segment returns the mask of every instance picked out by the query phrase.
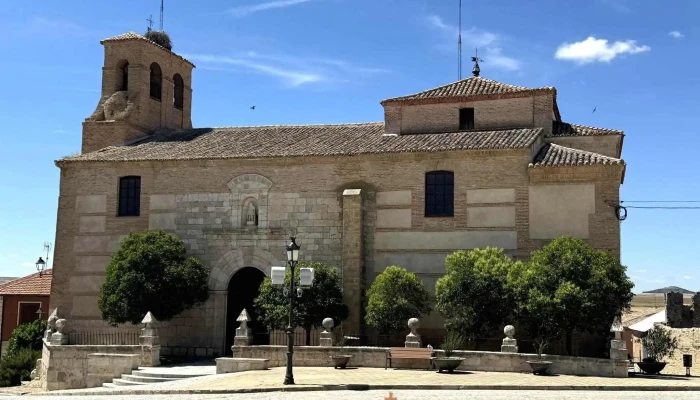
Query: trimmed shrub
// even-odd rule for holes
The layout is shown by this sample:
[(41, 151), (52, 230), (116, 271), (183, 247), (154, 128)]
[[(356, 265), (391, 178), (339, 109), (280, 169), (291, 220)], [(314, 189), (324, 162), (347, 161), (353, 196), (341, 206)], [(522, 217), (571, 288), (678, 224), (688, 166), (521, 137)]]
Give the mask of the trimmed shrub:
[(44, 332), (47, 328), (46, 321), (41, 320), (37, 320), (32, 322), (23, 324), (14, 329), (8, 344), (7, 352), (3, 357), (10, 357), (22, 349), (42, 350), (42, 340)]
[(41, 351), (26, 348), (22, 348), (11, 354), (6, 355), (0, 363), (0, 387), (18, 386), (23, 381), (29, 380), (31, 372), (35, 367), (36, 363), (36, 360), (41, 358)]

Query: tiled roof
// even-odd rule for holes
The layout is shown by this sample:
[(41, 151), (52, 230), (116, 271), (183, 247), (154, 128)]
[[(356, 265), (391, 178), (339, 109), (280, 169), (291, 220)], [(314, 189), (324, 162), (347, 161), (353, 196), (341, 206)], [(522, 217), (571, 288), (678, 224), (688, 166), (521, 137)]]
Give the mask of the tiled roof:
[(615, 135), (622, 135), (624, 131), (604, 128), (599, 128), (556, 121), (553, 121), (553, 136), (592, 136)]
[(417, 152), (432, 152), (452, 150), (476, 150), (525, 148), (531, 145), (542, 132), (542, 128), (514, 129), (495, 131), (468, 131), (445, 133), (401, 135), (384, 135), (384, 123), (362, 123), (358, 124), (319, 125), (293, 125), (194, 129), (166, 131), (120, 146), (113, 146), (100, 150), (66, 158), (59, 162), (86, 161), (120, 161), (255, 158), (319, 156), (343, 156), (367, 154)]
[(413, 100), (442, 99), (451, 98), (464, 98), (478, 96), (500, 95), (504, 94), (521, 93), (531, 93), (541, 91), (555, 91), (554, 87), (532, 88), (507, 84), (480, 77), (470, 77), (465, 79), (435, 88), (410, 95), (386, 99), (381, 102), (383, 104), (390, 102), (399, 102)]
[(613, 165), (620, 164), (624, 165), (624, 162), (620, 159), (609, 157), (596, 153), (570, 148), (550, 143), (546, 143), (540, 150), (529, 167), (549, 167), (570, 166), (593, 165)]
[(0, 285), (0, 295), (50, 295), (51, 284), (52, 280), (52, 270), (48, 269), (41, 274), (41, 276), (37, 273), (13, 280)]
[(194, 66), (192, 62), (181, 56), (164, 47), (133, 31), (131, 31), (126, 33), (115, 36), (101, 40), (100, 43), (119, 41), (138, 40), (145, 41), (171, 53), (181, 59)]

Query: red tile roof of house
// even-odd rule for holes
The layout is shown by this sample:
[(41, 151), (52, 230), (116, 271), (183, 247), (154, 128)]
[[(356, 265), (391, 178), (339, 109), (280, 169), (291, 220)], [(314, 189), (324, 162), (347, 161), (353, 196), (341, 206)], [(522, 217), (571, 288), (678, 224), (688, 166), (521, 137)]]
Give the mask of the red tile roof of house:
[(0, 295), (50, 295), (52, 276), (52, 270), (48, 269), (41, 274), (37, 273), (13, 280), (0, 285)]

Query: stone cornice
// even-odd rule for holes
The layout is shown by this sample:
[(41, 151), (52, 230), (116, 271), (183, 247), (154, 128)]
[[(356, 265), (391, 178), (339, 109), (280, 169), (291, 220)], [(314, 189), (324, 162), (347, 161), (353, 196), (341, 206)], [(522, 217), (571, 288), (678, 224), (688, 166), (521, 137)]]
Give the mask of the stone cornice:
[(553, 95), (556, 99), (556, 89), (552, 88), (544, 88), (525, 91), (508, 93), (488, 94), (484, 94), (468, 96), (452, 97), (446, 97), (432, 98), (397, 100), (390, 99), (379, 102), (383, 106), (399, 106), (422, 105), (467, 102), (470, 102), (488, 100), (492, 100), (533, 97), (548, 95)]
[(528, 174), (530, 178), (530, 183), (551, 182), (593, 181), (606, 180), (620, 181), (621, 185), (624, 181), (624, 176), (626, 167), (623, 163), (616, 165), (587, 165), (559, 167), (539, 167), (535, 168), (531, 167), (528, 168)]

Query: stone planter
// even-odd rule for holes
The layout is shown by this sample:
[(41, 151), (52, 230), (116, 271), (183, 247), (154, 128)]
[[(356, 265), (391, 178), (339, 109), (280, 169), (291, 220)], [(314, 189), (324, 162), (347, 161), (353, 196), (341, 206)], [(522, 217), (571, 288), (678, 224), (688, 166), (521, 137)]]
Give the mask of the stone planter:
[(338, 368), (342, 369), (346, 368), (349, 361), (352, 356), (350, 355), (335, 355), (330, 357), (332, 358), (334, 364), (334, 368), (338, 369)]
[(532, 370), (532, 373), (541, 375), (546, 374), (548, 370), (552, 363), (553, 362), (547, 361), (527, 361)]
[(664, 369), (667, 364), (666, 362), (637, 362), (637, 364), (642, 371), (647, 374), (658, 374)]
[(443, 370), (452, 373), (455, 369), (459, 367), (464, 360), (464, 358), (454, 357), (439, 357), (441, 358), (433, 357), (432, 360), (438, 370), (438, 373), (441, 373)]

